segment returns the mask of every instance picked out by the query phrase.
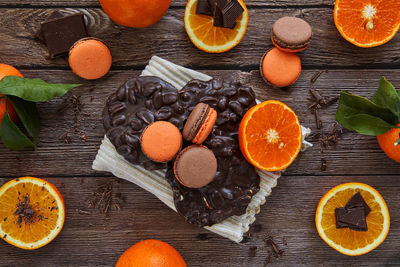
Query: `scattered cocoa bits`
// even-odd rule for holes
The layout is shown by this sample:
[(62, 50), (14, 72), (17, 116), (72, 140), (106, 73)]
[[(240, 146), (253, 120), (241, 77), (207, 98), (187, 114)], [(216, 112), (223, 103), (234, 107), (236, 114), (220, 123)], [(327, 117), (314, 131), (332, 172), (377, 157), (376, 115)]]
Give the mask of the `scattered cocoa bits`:
[(320, 166), (321, 171), (326, 171), (327, 167), (327, 162), (325, 158), (321, 158), (321, 168)]
[(260, 224), (255, 224), (251, 226), (252, 231), (255, 233), (261, 232), (262, 230), (262, 225)]
[(344, 133), (344, 129), (336, 122), (332, 124), (330, 132), (327, 134), (319, 134), (318, 138), (320, 142), (322, 147), (326, 149), (326, 148), (335, 147), (340, 139)]
[(271, 247), (273, 254), (275, 258), (279, 258), (279, 257), (283, 256), (284, 252), (284, 251), (280, 249), (274, 241), (272, 236), (268, 236), (265, 240), (265, 245)]
[(30, 194), (26, 194), (23, 198), (22, 200), (18, 197), (19, 202), (16, 204), (17, 208), (14, 214), (18, 216), (17, 222), (19, 226), (20, 228), (22, 224), (22, 223), (29, 224), (31, 224), (37, 221), (39, 221), (47, 218), (35, 211), (30, 202), (29, 195)]
[(88, 201), (88, 208), (96, 208), (102, 213), (108, 216), (111, 208), (113, 207), (117, 210), (121, 210), (121, 202), (125, 202), (120, 193), (114, 193), (114, 184), (120, 182), (115, 180), (110, 182), (104, 183), (99, 185), (93, 190), (91, 195)]
[(312, 76), (310, 80), (311, 84), (315, 83), (321, 75), (322, 74), (325, 72), (328, 72), (328, 70), (321, 70), (319, 71)]
[(205, 241), (213, 238), (211, 237), (213, 236), (208, 235), (210, 234), (204, 233), (200, 233), (202, 234), (198, 234), (196, 237), (196, 239), (197, 239), (201, 241)]
[(250, 246), (248, 253), (249, 257), (255, 257), (256, 255), (257, 248), (256, 246), (252, 246), (251, 248)]

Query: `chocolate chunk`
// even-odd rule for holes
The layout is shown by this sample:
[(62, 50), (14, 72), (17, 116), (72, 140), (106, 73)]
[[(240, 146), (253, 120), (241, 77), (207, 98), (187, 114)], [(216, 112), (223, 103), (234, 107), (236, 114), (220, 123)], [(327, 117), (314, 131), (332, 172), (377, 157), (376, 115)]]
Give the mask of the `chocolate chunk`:
[(212, 16), (212, 10), (211, 8), (208, 0), (198, 0), (197, 4), (196, 13), (197, 14)]
[[(217, 159), (217, 173), (212, 183), (198, 189), (191, 189), (184, 186), (177, 181), (173, 169), (173, 162), (169, 162), (166, 178), (173, 190), (174, 202), (178, 212), (184, 217), (187, 222), (200, 226), (209, 226), (222, 221), (233, 215), (243, 215), (253, 195), (258, 192), (260, 179), (253, 166), (246, 161), (240, 151), (237, 136), (238, 128), (242, 116), (235, 113), (245, 114), (255, 104), (255, 95), (252, 89), (230, 81), (215, 79), (208, 82), (192, 80), (179, 92), (171, 85), (155, 77), (140, 77), (129, 80), (108, 98), (103, 114), (103, 121), (107, 136), (124, 158), (133, 164), (140, 165), (149, 170), (162, 169), (167, 165), (150, 161), (144, 156), (138, 143), (151, 113), (154, 120), (167, 119), (181, 130), (191, 111), (202, 100), (206, 100), (210, 107), (218, 110), (219, 125), (218, 123), (203, 144), (213, 151)], [(120, 114), (124, 114), (126, 118), (123, 124), (117, 126), (113, 126), (114, 117), (118, 119)], [(152, 104), (148, 109), (145, 102), (151, 98)], [(129, 102), (130, 97), (135, 97), (136, 103)], [(183, 148), (191, 144), (185, 141)]]
[(344, 228), (349, 227), (349, 225), (345, 223), (343, 223), (340, 221), (340, 217), (346, 213), (346, 209), (344, 208), (336, 208), (335, 210), (336, 224), (336, 228)]
[(367, 217), (371, 210), (370, 208), (365, 201), (359, 191), (356, 194), (352, 196), (352, 197), (347, 203), (345, 207), (347, 209), (359, 207), (363, 207), (365, 212), (365, 217)]
[(356, 208), (345, 209), (345, 212), (340, 214), (338, 217), (340, 223), (348, 225), (349, 228), (353, 230), (366, 231), (367, 231), (367, 226), (364, 207), (354, 207)]
[[(50, 14), (50, 15), (45, 21), (45, 22), (49, 22), (51, 20), (61, 18), (65, 16), (60, 12), (59, 11), (55, 11)], [(40, 41), (45, 44), (45, 40), (43, 34), (42, 28), (40, 26), (40, 29), (36, 32), (35, 37), (36, 38)]]
[(67, 55), (71, 46), (77, 41), (88, 36), (85, 23), (83, 14), (75, 14), (59, 18), (53, 19), (47, 22), (42, 23), (41, 27), (44, 39), (49, 52), (51, 58)]
[(213, 25), (216, 27), (224, 27), (223, 18), (223, 7), (220, 7), (217, 2), (216, 4), (215, 2), (214, 7), (214, 21)]
[(222, 12), (223, 18), (223, 27), (229, 28), (233, 29), (235, 27), (237, 18), (242, 14), (244, 10), (240, 3), (236, 0), (232, 0), (224, 7)]

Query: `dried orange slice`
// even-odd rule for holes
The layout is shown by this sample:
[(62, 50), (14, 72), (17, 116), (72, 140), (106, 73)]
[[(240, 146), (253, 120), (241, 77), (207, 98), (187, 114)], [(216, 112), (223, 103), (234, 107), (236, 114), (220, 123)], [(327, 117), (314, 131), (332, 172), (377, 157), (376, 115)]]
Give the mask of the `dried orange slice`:
[(65, 216), (64, 200), (56, 187), (48, 182), (38, 178), (30, 177), (23, 177), (9, 181), (0, 188), (0, 237), (9, 243), (20, 248), (30, 250), (39, 248), (51, 242), (59, 233), (63, 227)]
[(243, 1), (239, 0), (244, 10), (241, 16), (236, 20), (236, 26), (232, 29), (213, 26), (213, 17), (209, 16), (196, 14), (196, 11), (198, 0), (189, 0), (185, 9), (184, 22), (186, 31), (190, 39), (197, 48), (209, 53), (221, 53), (229, 50), (236, 46), (241, 41), (245, 34), (248, 23), (248, 11)]
[(288, 106), (281, 102), (273, 100), (269, 100), (259, 104), (250, 109), (245, 115), (242, 120), (239, 127), (239, 142), (242, 153), (249, 162), (259, 169), (269, 171), (276, 171), (285, 169), (292, 163), (297, 156), (300, 150), (302, 142), (302, 128), (296, 115)]
[[(321, 199), (318, 205), (315, 218), (316, 227), (321, 238), (330, 246), (341, 253), (352, 256), (361, 255), (370, 252), (382, 243), (386, 237), (388, 233), (390, 225), (390, 218), (387, 206), (383, 198), (376, 190), (367, 184), (359, 183), (346, 183), (335, 187), (325, 194)], [(366, 218), (368, 231), (355, 231), (348, 228), (336, 228), (335, 208), (340, 207), (344, 207), (349, 199), (359, 191), (365, 201), (372, 210)]]
[(393, 38), (399, 29), (400, 25), (400, 0), (336, 0), (334, 11), (334, 18), (335, 24), (339, 32), (346, 40), (355, 45), (361, 47), (373, 47), (381, 45), (387, 42)]

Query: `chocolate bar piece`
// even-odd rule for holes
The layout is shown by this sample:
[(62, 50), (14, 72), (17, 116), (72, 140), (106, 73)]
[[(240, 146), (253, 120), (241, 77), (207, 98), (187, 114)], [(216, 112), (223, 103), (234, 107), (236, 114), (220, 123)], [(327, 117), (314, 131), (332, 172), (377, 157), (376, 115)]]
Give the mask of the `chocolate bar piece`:
[(41, 27), (44, 39), (49, 52), (51, 58), (67, 55), (71, 46), (77, 41), (88, 36), (83, 14), (75, 14), (63, 17), (54, 19), (47, 22), (42, 23)]
[(196, 13), (197, 14), (212, 16), (212, 10), (211, 8), (208, 0), (198, 0), (197, 4)]
[[(55, 11), (50, 14), (50, 15), (46, 20), (45, 22), (48, 22), (54, 19), (61, 18), (65, 16), (60, 12), (59, 11)], [(35, 37), (36, 38), (40, 41), (45, 44), (45, 40), (43, 34), (42, 28), (40, 26), (40, 29), (36, 32)]]
[(360, 192), (357, 192), (356, 194), (352, 196), (352, 197), (347, 203), (345, 207), (347, 209), (359, 207), (363, 207), (365, 212), (365, 217), (367, 217), (371, 210), (361, 195)]
[(336, 228), (344, 228), (349, 227), (346, 223), (342, 223), (340, 220), (340, 218), (344, 213), (345, 215), (346, 209), (344, 208), (336, 208), (335, 210), (336, 224)]
[(350, 229), (355, 230), (363, 231), (367, 231), (367, 226), (365, 214), (364, 207), (354, 207), (356, 208), (345, 209), (345, 212), (340, 214), (339, 218), (339, 222), (342, 224), (347, 224)]
[(223, 25), (224, 27), (233, 29), (235, 27), (237, 18), (242, 14), (244, 10), (240, 3), (236, 0), (232, 0), (225, 6), (222, 12), (223, 16)]

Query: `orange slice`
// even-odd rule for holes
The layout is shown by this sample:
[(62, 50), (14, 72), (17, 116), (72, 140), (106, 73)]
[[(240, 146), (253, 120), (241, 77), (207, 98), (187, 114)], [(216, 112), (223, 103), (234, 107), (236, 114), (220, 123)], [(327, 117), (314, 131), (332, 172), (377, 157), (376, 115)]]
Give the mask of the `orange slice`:
[(236, 20), (236, 26), (232, 29), (213, 26), (213, 17), (209, 16), (196, 14), (197, 4), (198, 0), (189, 0), (185, 9), (184, 22), (186, 31), (190, 39), (196, 47), (206, 52), (213, 53), (221, 53), (229, 50), (236, 46), (241, 41), (245, 34), (248, 23), (248, 11), (243, 1), (239, 0), (244, 10), (241, 16)]
[(288, 106), (281, 102), (273, 100), (269, 100), (259, 104), (250, 109), (245, 115), (242, 120), (239, 127), (239, 142), (242, 153), (249, 162), (259, 169), (269, 171), (276, 171), (285, 169), (292, 163), (297, 156), (300, 150), (302, 142), (302, 132), (300, 123), (296, 115)]
[[(388, 233), (390, 225), (390, 218), (387, 206), (381, 195), (373, 188), (368, 185), (361, 183), (346, 183), (335, 187), (325, 194), (321, 199), (318, 205), (315, 218), (316, 227), (321, 238), (330, 246), (341, 253), (352, 256), (361, 255), (370, 252), (382, 243), (386, 237)], [(355, 231), (348, 228), (336, 228), (335, 208), (340, 207), (344, 207), (350, 198), (359, 191), (365, 201), (372, 210), (366, 218), (368, 231)]]
[(23, 177), (9, 181), (0, 188), (0, 237), (9, 243), (20, 248), (30, 250), (39, 248), (51, 242), (59, 233), (63, 227), (65, 216), (63, 198), (55, 186), (41, 179), (32, 177)]
[(381, 45), (387, 42), (393, 38), (399, 29), (400, 25), (400, 0), (336, 0), (334, 11), (334, 16), (335, 24), (339, 32), (346, 40), (355, 45), (361, 47), (373, 47)]

